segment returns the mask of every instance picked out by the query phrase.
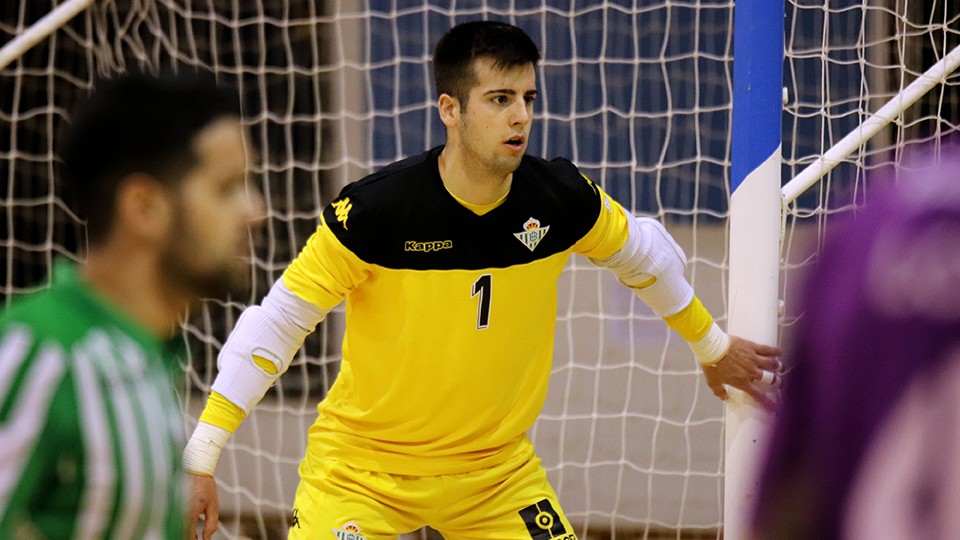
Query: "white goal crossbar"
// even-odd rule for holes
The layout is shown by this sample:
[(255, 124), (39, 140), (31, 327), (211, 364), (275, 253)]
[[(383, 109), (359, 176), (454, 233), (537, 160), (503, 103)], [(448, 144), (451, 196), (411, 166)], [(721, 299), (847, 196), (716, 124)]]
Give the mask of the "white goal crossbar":
[(50, 35), (92, 4), (94, 0), (67, 0), (2, 47), (0, 51), (0, 71), (6, 67), (35, 45)]
[(960, 66), (960, 46), (957, 46), (945, 56), (885, 104), (874, 114), (853, 130), (781, 188), (783, 204), (788, 205), (807, 190), (883, 128), (896, 119), (899, 115), (952, 73)]

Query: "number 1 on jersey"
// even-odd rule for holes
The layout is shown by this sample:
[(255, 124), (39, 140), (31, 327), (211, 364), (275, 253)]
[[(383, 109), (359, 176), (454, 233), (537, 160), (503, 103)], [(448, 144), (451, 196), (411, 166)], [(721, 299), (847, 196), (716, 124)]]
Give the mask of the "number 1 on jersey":
[(489, 325), (492, 284), (492, 274), (483, 274), (477, 281), (473, 283), (471, 297), (479, 295), (477, 326), (477, 330), (486, 329)]

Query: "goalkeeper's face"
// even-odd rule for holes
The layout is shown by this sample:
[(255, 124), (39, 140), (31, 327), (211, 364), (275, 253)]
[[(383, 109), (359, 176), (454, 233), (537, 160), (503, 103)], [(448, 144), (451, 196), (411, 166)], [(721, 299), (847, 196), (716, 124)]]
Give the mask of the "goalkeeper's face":
[(265, 213), (263, 198), (257, 191), (247, 189), (245, 179), (248, 152), (244, 144), (242, 126), (237, 118), (224, 118), (213, 122), (197, 133), (192, 142), (197, 164), (183, 177), (176, 195), (174, 223), (161, 255), (163, 268), (171, 286), (188, 295), (204, 297), (219, 297), (243, 291), (248, 283), (250, 258), (250, 228), (258, 223)]
[(481, 57), (473, 63), (473, 73), (476, 82), (470, 90), (465, 109), (460, 112), (460, 120), (457, 126), (457, 136), (462, 146), (465, 157), (470, 161), (499, 175), (507, 175), (516, 170), (527, 147), (533, 120), (533, 107), (537, 95), (535, 71), (533, 64), (515, 67), (499, 68), (489, 59)]

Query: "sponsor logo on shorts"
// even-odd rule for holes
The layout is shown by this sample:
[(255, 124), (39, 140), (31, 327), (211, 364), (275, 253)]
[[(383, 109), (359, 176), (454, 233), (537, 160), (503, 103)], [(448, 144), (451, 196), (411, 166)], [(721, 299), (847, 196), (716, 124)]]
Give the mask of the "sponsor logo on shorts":
[(349, 521), (343, 525), (340, 529), (332, 529), (334, 536), (339, 540), (366, 540), (366, 537), (362, 535), (360, 528), (354, 521)]
[(295, 527), (299, 529), (300, 528), (299, 515), (299, 509), (295, 507), (294, 507), (292, 512), (291, 527), (291, 528)]
[(519, 511), (521, 517), (526, 526), (532, 540), (578, 540), (573, 532), (568, 533), (559, 516), (548, 499), (544, 499)]

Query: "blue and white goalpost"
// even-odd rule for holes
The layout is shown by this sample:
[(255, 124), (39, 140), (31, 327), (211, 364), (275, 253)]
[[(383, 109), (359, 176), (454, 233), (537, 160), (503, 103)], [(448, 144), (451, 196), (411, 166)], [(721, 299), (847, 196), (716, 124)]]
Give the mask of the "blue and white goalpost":
[[(728, 332), (760, 343), (775, 344), (778, 338), (780, 261), (784, 211), (801, 195), (888, 125), (933, 88), (947, 85), (947, 78), (960, 67), (960, 46), (941, 50), (939, 60), (874, 112), (863, 111), (866, 117), (859, 125), (781, 187), (781, 128), (784, 98), (782, 79), (784, 51), (784, 0), (737, 0), (734, 9), (734, 58), (729, 263)], [(771, 418), (739, 391), (731, 390), (731, 398), (726, 404), (724, 505), (723, 516), (724, 537), (729, 540), (749, 539), (749, 514), (757, 496), (757, 474), (761, 460), (766, 426)]]
[[(776, 345), (778, 324), (779, 256), (781, 229), (781, 119), (783, 99), (782, 78), (784, 32), (784, 0), (737, 0), (734, 10), (734, 62), (730, 223), (728, 332), (760, 343)], [(729, 540), (740, 540), (748, 537), (749, 513), (757, 490), (756, 471), (767, 414), (758, 408), (745, 393), (731, 389), (726, 406), (725, 434), (724, 537)]]

